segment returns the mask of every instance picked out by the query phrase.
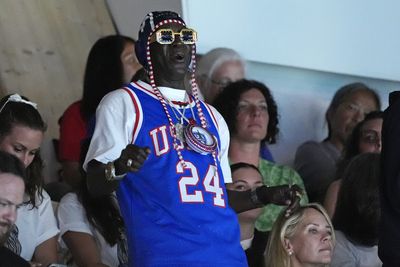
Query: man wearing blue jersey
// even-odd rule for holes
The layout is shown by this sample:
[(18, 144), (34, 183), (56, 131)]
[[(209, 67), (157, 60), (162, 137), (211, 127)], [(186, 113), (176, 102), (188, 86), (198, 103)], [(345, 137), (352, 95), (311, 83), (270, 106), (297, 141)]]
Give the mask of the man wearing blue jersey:
[[(101, 101), (96, 114), (96, 125), (84, 166), (87, 171), (89, 191), (94, 195), (106, 194), (115, 190), (126, 227), (128, 241), (130, 266), (247, 266), (246, 259), (240, 244), (239, 227), (236, 215), (230, 205), (238, 212), (273, 203), (282, 205), (295, 204), (296, 195), (300, 192), (297, 186), (261, 187), (252, 192), (228, 192), (224, 185), (232, 180), (227, 156), (229, 140), (228, 128), (221, 115), (212, 107), (200, 101), (197, 96), (197, 87), (194, 77), (195, 65), (195, 44), (198, 34), (192, 29), (188, 28), (178, 14), (168, 11), (149, 13), (142, 22), (135, 51), (140, 62), (146, 70), (149, 82), (137, 81), (110, 93)], [(184, 82), (189, 70), (192, 75), (190, 83)], [(185, 84), (190, 84), (191, 88), (185, 88)], [(186, 91), (194, 92), (190, 96)]]

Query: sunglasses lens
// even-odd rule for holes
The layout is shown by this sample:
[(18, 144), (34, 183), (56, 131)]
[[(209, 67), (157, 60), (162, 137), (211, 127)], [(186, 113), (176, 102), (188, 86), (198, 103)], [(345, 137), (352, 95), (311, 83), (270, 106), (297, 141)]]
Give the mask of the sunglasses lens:
[(181, 41), (186, 44), (191, 44), (195, 43), (197, 39), (196, 32), (194, 30), (188, 29), (183, 29), (181, 32)]
[(172, 44), (174, 40), (174, 32), (172, 30), (166, 29), (164, 30), (159, 30), (157, 33), (157, 42), (161, 44)]

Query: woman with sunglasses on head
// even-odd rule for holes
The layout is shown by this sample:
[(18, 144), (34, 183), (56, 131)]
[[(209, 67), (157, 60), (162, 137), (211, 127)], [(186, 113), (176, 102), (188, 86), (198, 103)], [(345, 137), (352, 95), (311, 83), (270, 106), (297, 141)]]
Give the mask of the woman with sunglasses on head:
[(333, 217), (339, 190), (341, 186), (341, 183), (344, 171), (351, 160), (356, 156), (362, 153), (366, 153), (370, 152), (379, 153), (381, 152), (381, 136), (383, 120), (383, 111), (374, 111), (366, 115), (365, 119), (358, 124), (354, 129), (349, 138), (344, 149), (344, 153), (341, 159), (338, 163), (335, 181), (331, 183), (327, 190), (324, 202), (324, 206), (331, 218)]
[(332, 223), (324, 208), (319, 203), (310, 203), (293, 210), (289, 213), (284, 211), (278, 217), (273, 226), (268, 243), (265, 258), (266, 267), (328, 267), (331, 261), (335, 243), (335, 236)]
[(40, 154), (40, 148), (46, 128), (46, 125), (37, 109), (36, 104), (17, 94), (7, 96), (0, 100), (0, 150), (7, 152), (14, 155), (21, 160), (27, 171), (27, 178), (25, 188), (25, 202), (18, 211), (18, 217), (16, 222), (16, 226), (13, 230), (6, 244), (6, 246), (27, 260), (46, 266), (57, 261), (57, 241), (56, 237), (59, 232), (51, 203), (50, 197), (43, 188), (43, 179), (42, 174), (43, 164)]

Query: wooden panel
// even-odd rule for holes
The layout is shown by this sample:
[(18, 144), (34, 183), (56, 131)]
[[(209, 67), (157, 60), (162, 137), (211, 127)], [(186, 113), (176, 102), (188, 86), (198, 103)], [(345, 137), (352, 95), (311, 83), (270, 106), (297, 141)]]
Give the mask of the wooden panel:
[(1, 0), (0, 15), (0, 85), (2, 95), (15, 92), (19, 93), (28, 97), (39, 105), (39, 110), (48, 124), (47, 138), (58, 137), (58, 126), (57, 121), (67, 106), (76, 100), (80, 99), (82, 94), (83, 73), (88, 53), (92, 45), (99, 37), (110, 34), (114, 34), (115, 30), (108, 12), (105, 1), (101, 0)]

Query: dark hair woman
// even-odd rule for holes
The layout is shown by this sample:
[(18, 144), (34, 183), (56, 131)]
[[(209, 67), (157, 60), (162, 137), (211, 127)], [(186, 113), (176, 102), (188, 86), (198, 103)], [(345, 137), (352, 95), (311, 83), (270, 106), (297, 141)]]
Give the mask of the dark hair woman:
[(131, 38), (120, 35), (111, 35), (98, 39), (90, 50), (87, 60), (84, 78), (82, 99), (70, 105), (59, 120), (60, 127), (59, 150), (59, 158), (62, 164), (62, 174), (63, 180), (73, 188), (78, 188), (80, 183), (81, 178), (79, 170), (79, 165), (80, 149), (82, 141), (93, 126), (94, 115), (97, 107), (103, 96), (113, 90), (120, 88), (125, 84), (129, 83), (135, 74), (141, 67), (136, 58), (134, 48), (135, 41)]
[(6, 246), (28, 261), (32, 261), (40, 263), (44, 266), (57, 262), (57, 241), (56, 237), (58, 230), (56, 221), (49, 196), (43, 189), (43, 179), (42, 174), (43, 164), (40, 155), (40, 148), (46, 128), (46, 125), (36, 107), (36, 104), (29, 101), (28, 99), (17, 94), (13, 94), (5, 97), (0, 100), (0, 150), (7, 152), (16, 156), (23, 164), (26, 169), (27, 178), (25, 187), (26, 199), (25, 204), (18, 211), (18, 215), (16, 225), (7, 241)]

